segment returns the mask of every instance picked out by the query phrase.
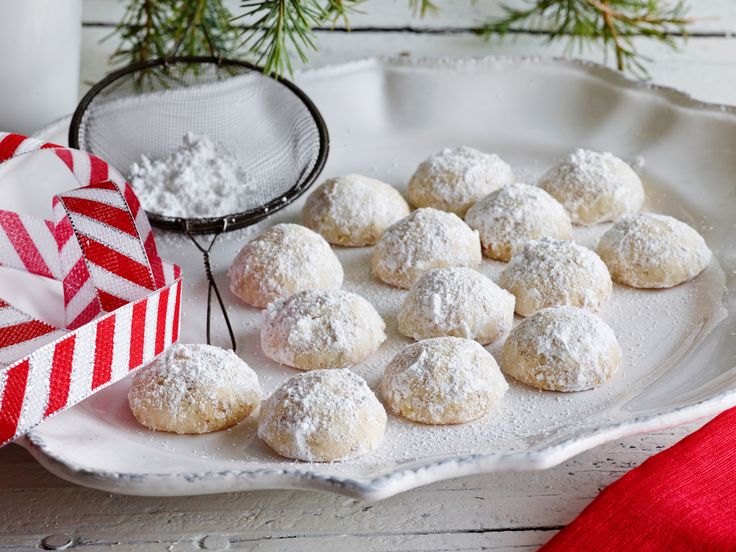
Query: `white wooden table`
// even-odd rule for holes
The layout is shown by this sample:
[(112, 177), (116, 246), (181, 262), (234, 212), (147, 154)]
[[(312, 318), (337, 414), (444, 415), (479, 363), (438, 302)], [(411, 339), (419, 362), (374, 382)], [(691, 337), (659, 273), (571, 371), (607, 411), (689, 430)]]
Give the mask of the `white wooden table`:
[[(601, 446), (547, 471), (476, 476), (439, 483), (372, 504), (327, 494), (298, 491), (265, 491), (185, 498), (149, 498), (117, 496), (72, 485), (45, 472), (25, 451), (13, 445), (0, 450), (0, 551), (36, 549), (70, 541), (71, 550), (105, 551), (112, 550), (260, 550), (328, 551), (335, 550), (401, 551), (490, 550), (536, 549), (573, 518), (610, 482), (702, 425), (703, 421), (670, 430), (631, 438)], [(496, 53), (534, 55), (563, 55), (564, 45), (546, 45), (544, 36), (519, 33), (500, 44), (483, 42), (471, 32), (485, 17), (499, 13), (496, 1), (442, 0), (440, 15), (423, 20), (412, 18), (406, 6), (408, 0), (370, 0), (353, 19), (352, 34), (319, 32), (321, 51), (312, 56), (312, 65), (330, 64), (372, 55), (452, 56)], [(699, 20), (683, 50), (675, 53), (656, 45), (643, 45), (643, 50), (653, 59), (649, 66), (654, 82), (677, 87), (707, 101), (736, 104), (736, 29), (736, 4), (730, 0), (691, 0), (694, 16), (716, 18)], [(107, 57), (115, 46), (114, 40), (99, 43), (123, 12), (124, 4), (115, 0), (85, 0), (82, 58), (82, 90), (108, 72)], [(594, 50), (578, 53), (583, 57), (600, 60), (600, 52)]]

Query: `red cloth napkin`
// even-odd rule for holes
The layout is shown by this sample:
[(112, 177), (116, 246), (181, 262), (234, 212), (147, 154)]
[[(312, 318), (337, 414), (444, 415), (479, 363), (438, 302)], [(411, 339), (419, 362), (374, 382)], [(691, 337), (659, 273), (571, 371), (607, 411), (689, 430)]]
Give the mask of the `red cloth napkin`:
[(736, 407), (723, 413), (700, 429), (666, 450), (650, 458), (602, 491), (598, 497), (575, 519), (542, 548), (542, 552), (594, 550), (598, 552), (607, 551), (630, 551), (736, 551)]

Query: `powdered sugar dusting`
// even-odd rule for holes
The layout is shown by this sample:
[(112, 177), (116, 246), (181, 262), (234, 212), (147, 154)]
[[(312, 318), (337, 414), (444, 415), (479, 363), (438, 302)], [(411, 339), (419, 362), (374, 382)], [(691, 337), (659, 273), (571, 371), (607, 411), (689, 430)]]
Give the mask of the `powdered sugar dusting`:
[(277, 389), (264, 403), (257, 434), (281, 454), (291, 458), (309, 461), (344, 460), (355, 458), (377, 448), (382, 440), (386, 421), (386, 415), (382, 405), (361, 377), (346, 369), (320, 370), (294, 376)]
[[(510, 388), (492, 414), (467, 424), (440, 426), (420, 425), (390, 414), (381, 446), (350, 462), (312, 465), (280, 458), (257, 438), (254, 423), (245, 422), (223, 432), (196, 437), (144, 432), (140, 436), (150, 452), (169, 464), (182, 460), (197, 464), (196, 471), (271, 469), (315, 470), (322, 474), (343, 477), (376, 477), (425, 463), (431, 458), (439, 461), (462, 455), (521, 452), (548, 446), (595, 424), (613, 423), (631, 417), (631, 411), (622, 412), (619, 406), (627, 402), (634, 412), (651, 413), (652, 404), (646, 398), (660, 392), (658, 382), (664, 376), (703, 381), (709, 377), (706, 371), (692, 372), (692, 363), (682, 362), (723, 317), (722, 300), (725, 274), (714, 261), (695, 280), (664, 291), (641, 290), (614, 284), (611, 297), (597, 312), (615, 332), (623, 352), (623, 365), (606, 384), (589, 391), (564, 394), (534, 389), (509, 378)], [(333, 249), (345, 271), (344, 289), (366, 298), (385, 321), (387, 338), (377, 352), (350, 370), (362, 376), (377, 394), (385, 366), (412, 340), (398, 333), (396, 317), (408, 291), (383, 284), (371, 275), (372, 247)], [(184, 282), (183, 333), (185, 340), (201, 339), (205, 332), (206, 281), (201, 272), (201, 259), (189, 254), (192, 248), (185, 236), (165, 234), (166, 239), (158, 241), (163, 256), (181, 262), (187, 277)], [(235, 323), (239, 355), (255, 368), (267, 396), (296, 371), (271, 361), (261, 350), (259, 324), (260, 312), (230, 297), (227, 310)], [(298, 206), (282, 211), (253, 230), (239, 231), (223, 236), (211, 259), (221, 289), (226, 287), (225, 271), (244, 241), (274, 224), (298, 220)], [(117, 387), (94, 396), (80, 407), (93, 410), (94, 420), (113, 418), (110, 424), (119, 424), (120, 412), (127, 413), (127, 381)], [(650, 209), (682, 216), (680, 199), (648, 180)], [(593, 249), (610, 224), (572, 227), (574, 242)], [(486, 259), (476, 269), (496, 282), (506, 264)], [(228, 343), (226, 329), (215, 314), (212, 327), (214, 343)], [(498, 361), (503, 339), (488, 347)], [(134, 433), (140, 428), (133, 420), (122, 429)], [(707, 230), (710, 220), (697, 228)]]
[(432, 269), (453, 266), (477, 266), (481, 261), (480, 242), (478, 232), (469, 228), (457, 215), (432, 208), (422, 208), (414, 211), (407, 217), (388, 228), (382, 235), (375, 247), (372, 260), (374, 274), (384, 281), (396, 286), (408, 288), (422, 274)]
[(634, 170), (622, 160), (607, 151), (602, 153), (579, 148), (541, 177), (538, 185), (563, 204), (575, 224), (589, 224), (615, 220), (624, 214), (638, 211), (644, 199), (644, 191), (640, 179)]
[(639, 213), (622, 218), (601, 237), (598, 250), (616, 280), (626, 284), (642, 287), (669, 287), (691, 279), (701, 272), (711, 260), (712, 254), (702, 237), (692, 228), (672, 217), (650, 213)]
[(408, 183), (408, 200), (416, 207), (432, 207), (453, 212), (462, 215), (475, 202), (496, 189), (514, 182), (515, 177), (510, 166), (495, 154), (487, 154), (465, 145), (453, 148), (446, 148), (432, 155), (420, 164)]
[(545, 238), (528, 242), (520, 253), (514, 256), (499, 277), (499, 284), (516, 296), (516, 312), (526, 316), (544, 307), (567, 305), (589, 308), (596, 311), (609, 296), (612, 288), (611, 279), (606, 266), (596, 253), (571, 241)]
[(503, 348), (502, 365), (504, 372), (532, 386), (559, 391), (578, 391), (593, 388), (610, 379), (621, 363), (621, 350), (613, 330), (595, 315), (576, 307), (555, 307), (541, 310), (518, 324), (511, 333)]
[(465, 221), (470, 227), (479, 231), (484, 254), (489, 257), (507, 261), (522, 248), (527, 241), (547, 237), (559, 239), (570, 239), (572, 230), (570, 219), (561, 204), (541, 188), (521, 183), (515, 183), (506, 186), (490, 194), (471, 207), (466, 214)]
[(371, 304), (358, 295), (343, 290), (307, 290), (268, 305), (261, 318), (261, 345), (266, 355), (280, 363), (304, 369), (323, 368), (339, 368), (359, 363), (378, 348), (385, 339), (385, 324)]
[(476, 340), (483, 344), (489, 343), (506, 334), (512, 327), (515, 297), (498, 286), (491, 280), (477, 271), (467, 267), (452, 267), (429, 271), (418, 280), (406, 298), (398, 314), (399, 330), (405, 335), (418, 339), (442, 336), (453, 336)]
[(152, 160), (143, 154), (138, 162), (132, 164), (129, 170), (129, 181), (142, 205), (146, 211), (166, 216), (194, 218), (199, 217), (216, 217), (230, 215), (245, 211), (258, 205), (255, 183), (240, 166), (235, 158), (207, 137), (189, 132), (183, 136), (182, 144), (165, 158)]
[(409, 214), (409, 208), (405, 200), (395, 188), (383, 182), (360, 175), (351, 174), (327, 180), (309, 195), (302, 211), (302, 216), (307, 226), (318, 232), (332, 243), (351, 246), (372, 245), (386, 228)]
[(196, 424), (193, 419), (201, 416), (203, 427), (217, 419), (226, 420), (239, 406), (235, 403), (242, 401), (253, 403), (260, 400), (261, 389), (255, 372), (232, 351), (203, 344), (186, 344), (176, 343), (151, 363), (136, 373), (129, 397), (130, 404), (134, 411), (142, 412), (150, 410), (163, 412), (169, 421), (186, 420)]
[(383, 396), (392, 410), (398, 414), (414, 421), (433, 424), (464, 423), (483, 416), (501, 400), (508, 386), (492, 356), (476, 342), (456, 337), (439, 337), (421, 341), (408, 346), (392, 359), (386, 367), (381, 385)]
[(258, 307), (264, 307), (270, 302), (279, 298), (284, 298), (304, 289), (338, 289), (343, 283), (343, 269), (335, 254), (322, 236), (305, 227), (294, 224), (277, 224), (243, 246), (234, 259), (228, 271), (229, 284), (232, 292), (249, 304)]

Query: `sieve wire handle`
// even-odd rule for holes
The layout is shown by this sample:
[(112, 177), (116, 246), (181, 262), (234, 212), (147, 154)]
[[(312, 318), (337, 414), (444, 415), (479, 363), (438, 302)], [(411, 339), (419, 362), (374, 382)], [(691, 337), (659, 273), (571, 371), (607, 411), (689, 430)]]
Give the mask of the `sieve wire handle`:
[(186, 233), (189, 238), (203, 255), (203, 259), (206, 277), (208, 281), (207, 310), (206, 328), (207, 344), (211, 344), (210, 330), (211, 326), (211, 314), (212, 296), (213, 290), (218, 302), (229, 333), (233, 352), (236, 351), (236, 342), (233, 329), (222, 298), (219, 290), (216, 284), (212, 271), (210, 259), (210, 253), (217, 239), (221, 235), (222, 231), (216, 233), (209, 244), (206, 248), (199, 244), (192, 234), (187, 229)]

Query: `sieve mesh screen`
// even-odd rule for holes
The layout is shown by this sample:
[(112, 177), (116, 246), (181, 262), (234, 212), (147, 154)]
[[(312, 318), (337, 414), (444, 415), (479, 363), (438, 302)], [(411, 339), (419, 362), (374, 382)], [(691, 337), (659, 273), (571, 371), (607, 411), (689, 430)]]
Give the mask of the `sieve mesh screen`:
[(250, 186), (241, 211), (224, 217), (188, 219), (148, 213), (153, 225), (193, 233), (207, 233), (238, 228), (251, 224), (286, 205), (305, 191), (318, 175), (326, 159), (328, 144), (327, 130), (318, 111), (308, 98), (290, 82), (264, 76), (257, 67), (243, 62), (210, 58), (172, 58), (129, 67), (112, 74), (93, 88), (82, 101), (73, 118), (70, 133), (70, 145), (102, 157), (127, 177), (131, 165), (144, 155), (152, 159), (164, 158), (180, 144), (183, 135), (188, 132), (206, 136), (233, 155), (254, 186)]

